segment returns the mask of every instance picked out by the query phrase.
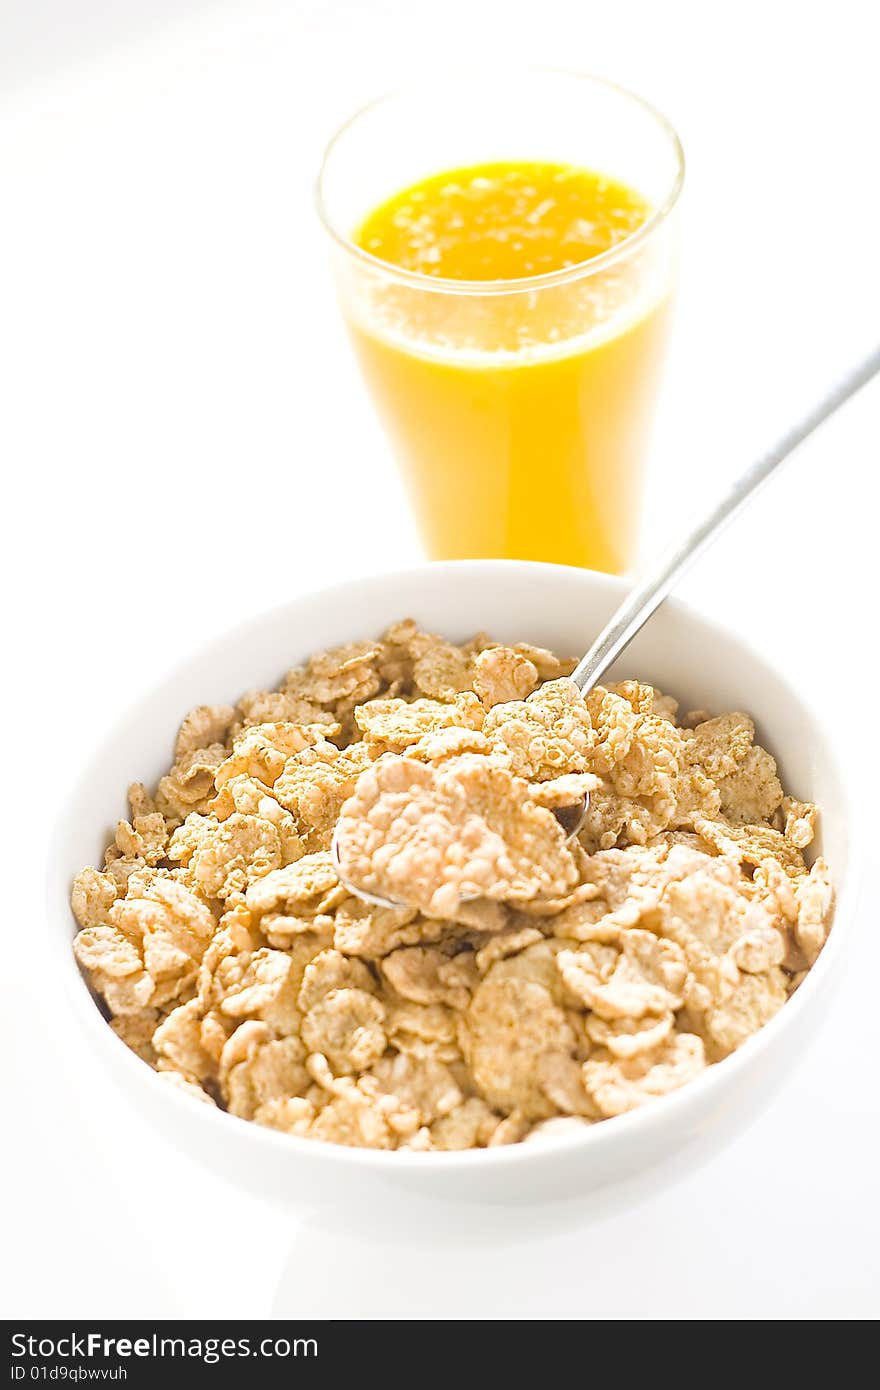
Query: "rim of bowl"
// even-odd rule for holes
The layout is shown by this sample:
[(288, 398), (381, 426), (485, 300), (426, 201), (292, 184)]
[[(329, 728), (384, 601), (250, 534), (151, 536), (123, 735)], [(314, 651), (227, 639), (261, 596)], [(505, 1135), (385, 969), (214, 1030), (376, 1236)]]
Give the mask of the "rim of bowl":
[[(560, 269), (542, 274), (504, 279), (466, 280), (432, 276), (395, 265), (372, 254), (354, 241), (352, 232), (343, 230), (330, 215), (324, 194), (328, 169), (338, 146), (361, 119), (382, 106), (425, 89), (412, 83), (400, 85), (373, 98), (356, 109), (335, 131), (326, 145), (313, 188), (314, 205), (321, 225), (334, 242), (355, 260), (387, 278), (427, 292), (483, 296), (527, 292), (552, 287), (597, 274), (631, 254), (661, 227), (677, 204), (684, 184), (686, 165), (682, 142), (674, 125), (654, 104), (625, 86), (593, 73), (549, 65), (511, 65), (504, 68), (505, 77), (516, 74), (557, 77), (586, 83), (627, 99), (652, 119), (668, 141), (676, 168), (665, 194), (646, 220), (621, 242), (594, 257)], [(435, 73), (429, 85), (445, 84), (449, 79)]]
[[(801, 696), (752, 643), (726, 624), (715, 621), (690, 604), (674, 598), (664, 601), (687, 621), (706, 625), (769, 669), (821, 732), (841, 783), (849, 840), (846, 881), (835, 893), (834, 919), (827, 942), (803, 983), (777, 1014), (730, 1056), (710, 1066), (683, 1087), (634, 1110), (584, 1128), (584, 1132), (564, 1135), (540, 1142), (441, 1153), (360, 1149), (278, 1132), (202, 1102), (171, 1087), (112, 1032), (69, 948), (61, 967), (69, 1003), (97, 1047), (111, 1046), (122, 1066), (128, 1066), (133, 1082), (155, 1086), (172, 1108), (182, 1105), (190, 1116), (197, 1113), (222, 1136), (231, 1122), (255, 1142), (275, 1148), (280, 1156), (319, 1158), (342, 1169), (372, 1169), (389, 1179), (401, 1171), (460, 1171), (537, 1163), (558, 1153), (582, 1150), (585, 1160), (593, 1149), (660, 1126), (675, 1125), (677, 1116), (704, 1091), (722, 1085), (761, 1051), (773, 1046), (775, 1039), (809, 1002), (833, 967), (854, 924), (861, 853), (861, 835), (851, 774), (836, 731), (808, 699)], [(141, 695), (129, 703), (69, 781), (62, 814), (56, 820), (50, 847), (50, 864), (60, 863), (59, 850), (67, 823), (74, 816), (93, 762), (137, 711), (188, 665), (233, 642), (238, 634), (297, 605), (307, 605), (372, 581), (398, 582), (403, 590), (415, 574), (471, 571), (475, 578), (517, 570), (587, 577), (587, 582), (621, 596), (631, 585), (627, 579), (594, 571), (544, 562), (508, 560), (433, 561), (403, 569), (379, 571), (309, 591), (245, 618), (207, 641), (169, 669)], [(58, 952), (58, 933), (51, 925), (60, 907), (71, 930), (75, 925), (69, 903), (69, 881), (49, 876), (46, 930), (52, 937), (52, 955)]]

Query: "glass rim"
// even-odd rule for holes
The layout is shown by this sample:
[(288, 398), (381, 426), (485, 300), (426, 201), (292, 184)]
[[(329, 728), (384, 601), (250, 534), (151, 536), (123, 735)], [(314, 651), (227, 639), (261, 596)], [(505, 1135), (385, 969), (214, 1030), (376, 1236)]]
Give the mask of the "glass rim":
[(573, 69), (531, 65), (521, 68), (505, 67), (503, 72), (564, 77), (595, 86), (627, 99), (649, 116), (666, 137), (673, 156), (675, 171), (665, 196), (642, 225), (616, 245), (594, 257), (555, 271), (507, 279), (465, 280), (433, 276), (394, 265), (359, 246), (350, 235), (340, 229), (329, 215), (324, 195), (327, 172), (338, 145), (361, 119), (380, 107), (409, 94), (423, 91), (424, 87), (408, 83), (389, 90), (360, 106), (338, 127), (326, 146), (314, 185), (314, 199), (318, 218), (331, 239), (354, 259), (386, 277), (422, 291), (463, 295), (509, 294), (562, 285), (589, 275), (594, 275), (630, 255), (662, 226), (677, 203), (685, 178), (685, 157), (681, 140), (673, 124), (655, 105), (623, 85), (597, 75)]

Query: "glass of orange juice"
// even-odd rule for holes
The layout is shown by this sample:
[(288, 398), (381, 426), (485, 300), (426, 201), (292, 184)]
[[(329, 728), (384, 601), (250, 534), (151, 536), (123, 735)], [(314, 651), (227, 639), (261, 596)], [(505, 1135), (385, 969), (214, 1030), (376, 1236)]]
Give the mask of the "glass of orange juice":
[(340, 299), (362, 369), (398, 458), (426, 548), (432, 558), (508, 557), (547, 560), (620, 573), (631, 563), (638, 532), (642, 468), (664, 349), (675, 266), (675, 209), (683, 177), (682, 149), (673, 128), (652, 107), (619, 87), (591, 77), (543, 70), (457, 76), (386, 96), (358, 113), (331, 141), (319, 178), (317, 207), (331, 238)]

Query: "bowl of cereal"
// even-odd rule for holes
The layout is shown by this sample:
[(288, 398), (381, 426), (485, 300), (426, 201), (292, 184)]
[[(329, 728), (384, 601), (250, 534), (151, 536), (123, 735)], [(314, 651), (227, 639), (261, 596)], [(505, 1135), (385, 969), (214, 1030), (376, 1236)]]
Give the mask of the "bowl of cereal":
[[(383, 1190), (486, 1205), (600, 1199), (685, 1172), (751, 1121), (793, 1067), (823, 1012), (852, 926), (852, 813), (832, 734), (795, 689), (741, 638), (672, 600), (645, 627), (604, 683), (583, 700), (567, 675), (624, 594), (624, 581), (591, 572), (522, 561), (437, 563), (309, 594), (259, 616), (197, 653), (132, 708), (91, 757), (58, 827), (52, 860), (51, 927), (75, 1016), (130, 1101), (186, 1152), (270, 1198), (355, 1204)], [(355, 884), (341, 880), (330, 848), (338, 825), (353, 843)], [(587, 791), (590, 807), (574, 839), (554, 811)], [(364, 900), (359, 890), (393, 899), (393, 909)]]

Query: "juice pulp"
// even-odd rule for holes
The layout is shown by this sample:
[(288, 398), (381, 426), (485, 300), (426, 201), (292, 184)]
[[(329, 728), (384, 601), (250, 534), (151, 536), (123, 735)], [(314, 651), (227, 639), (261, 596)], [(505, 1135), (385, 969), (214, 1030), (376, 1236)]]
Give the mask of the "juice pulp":
[[(433, 176), (403, 191), (371, 213), (355, 232), (355, 244), (382, 261), (436, 280), (436, 286), (376, 277), (367, 300), (348, 316), (362, 367), (399, 457), (427, 550), (435, 558), (507, 557), (541, 559), (619, 572), (629, 564), (636, 537), (641, 464), (664, 338), (666, 285), (645, 289), (637, 258), (551, 286), (515, 285), (517, 280), (580, 266), (618, 244), (643, 226), (652, 209), (636, 191), (593, 171), (546, 163), (507, 163), (476, 166)], [(502, 281), (505, 292), (456, 292), (447, 282)]]

